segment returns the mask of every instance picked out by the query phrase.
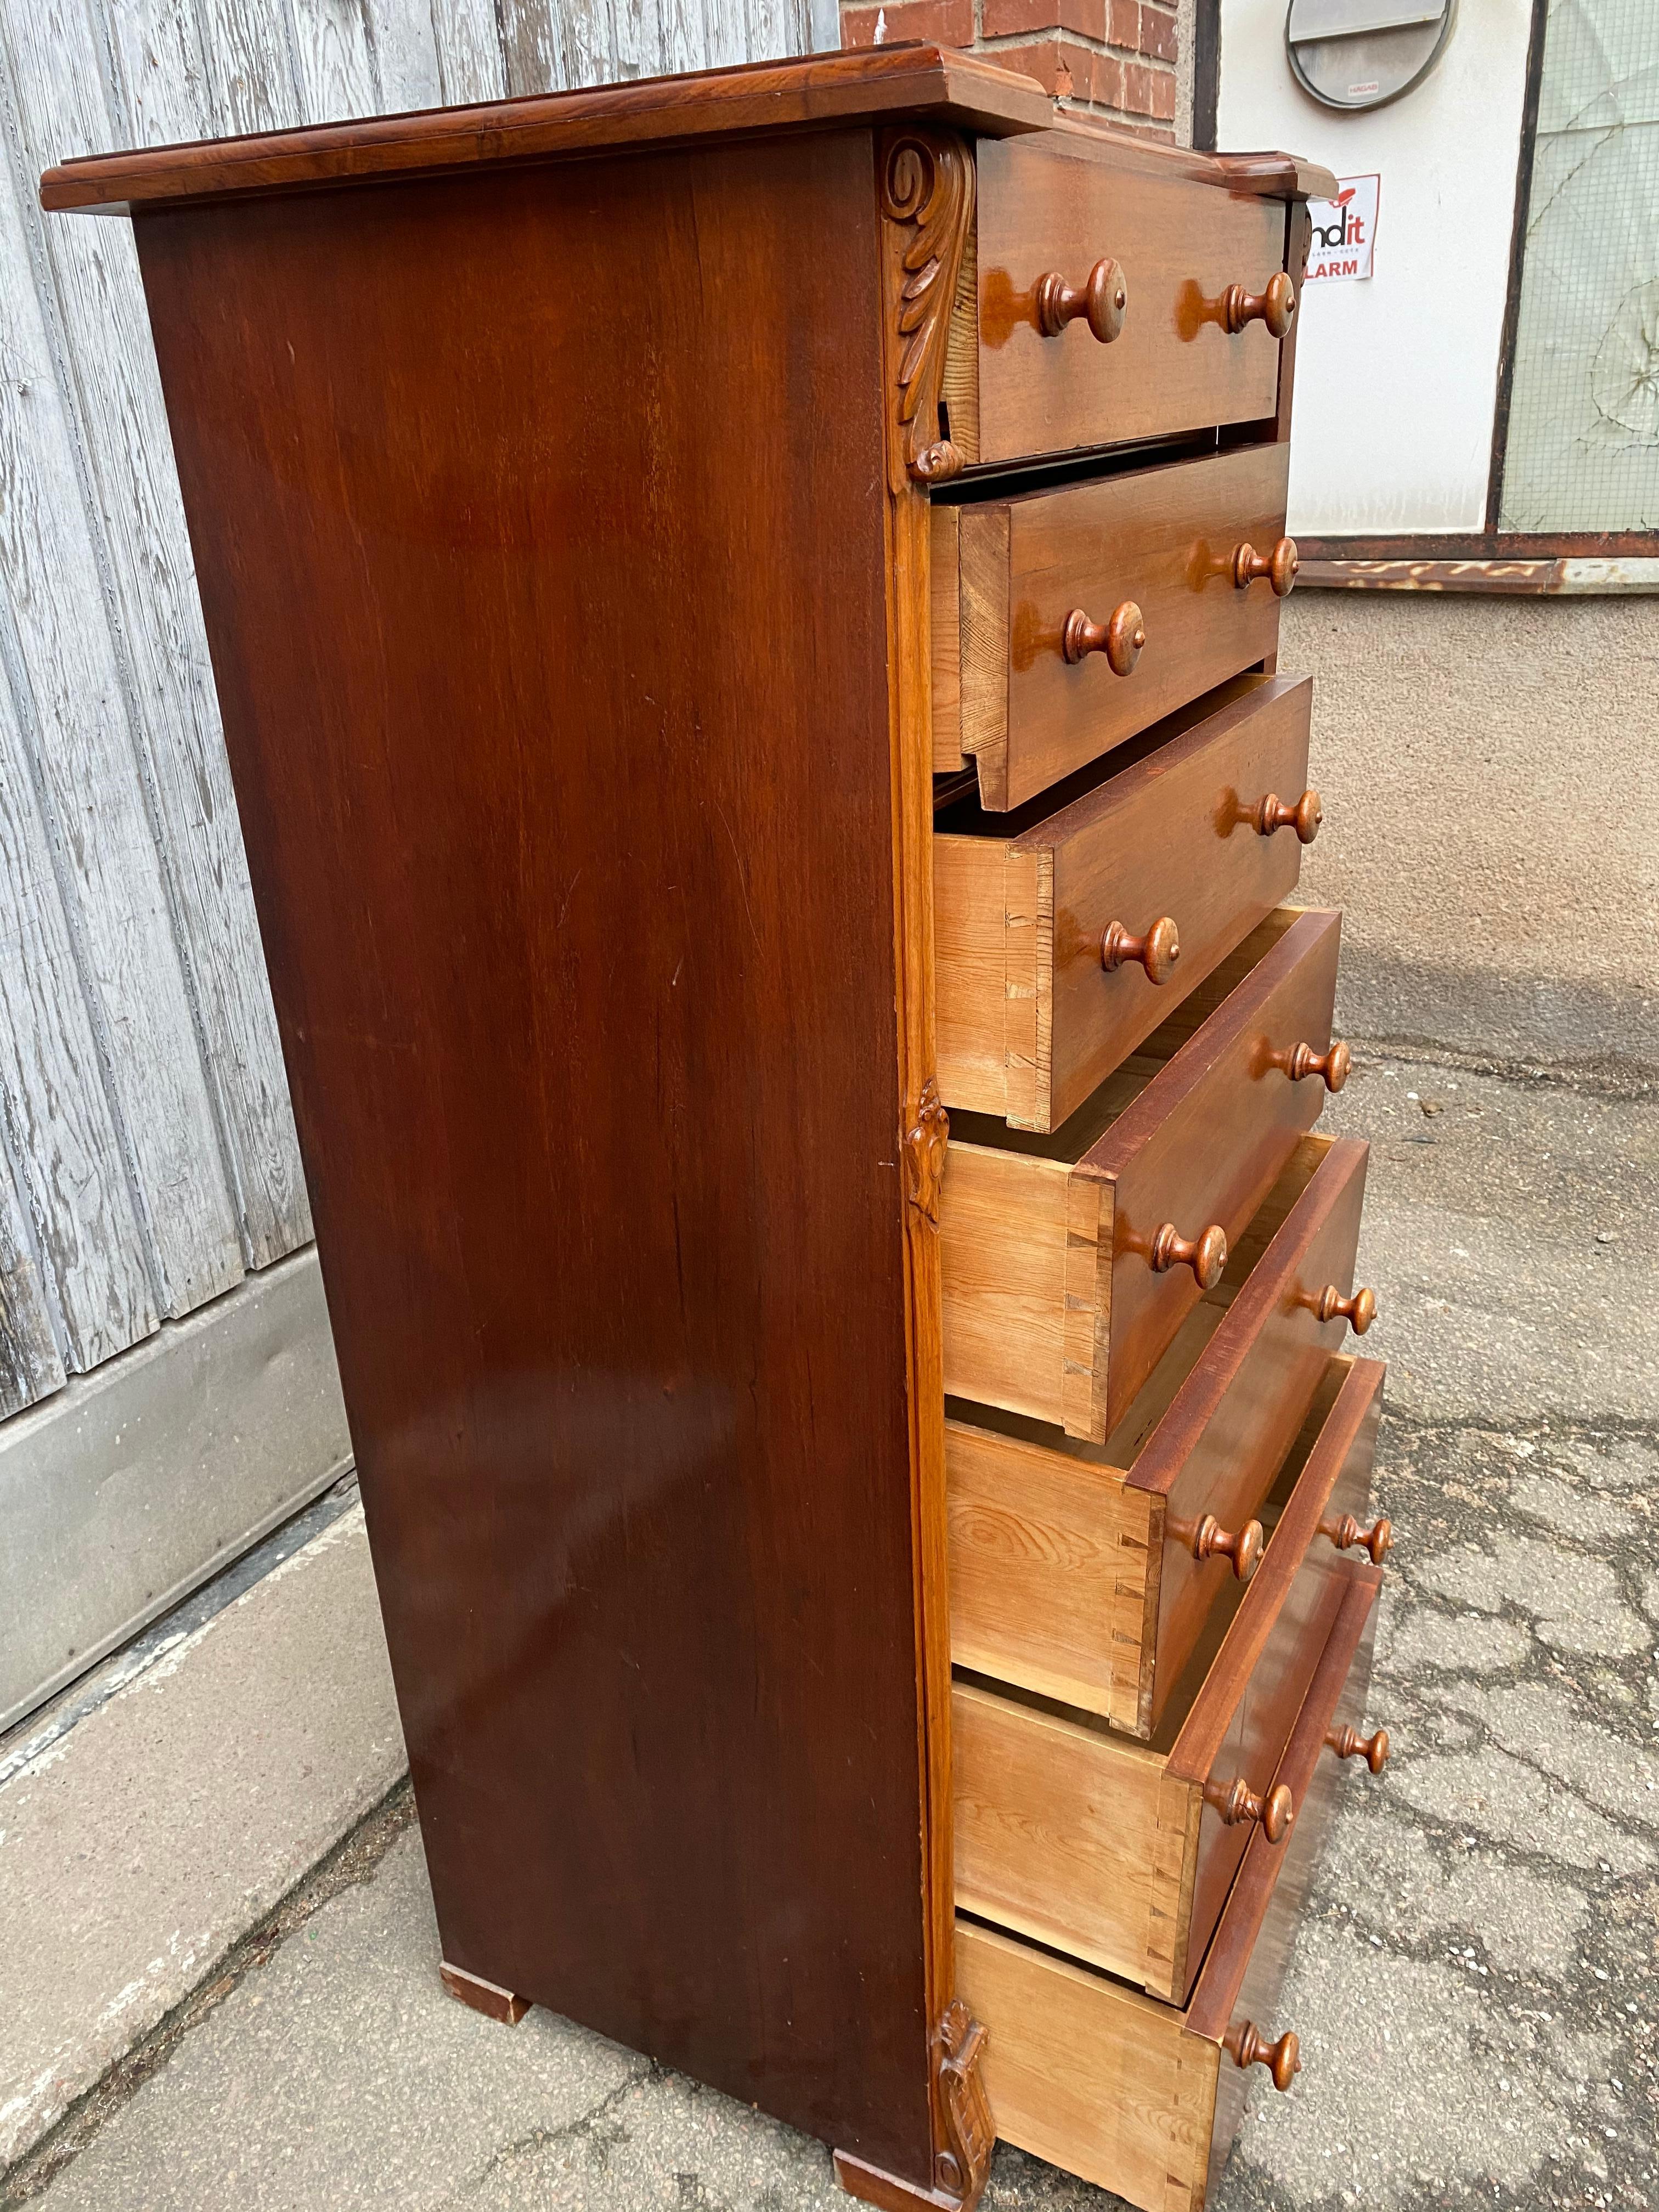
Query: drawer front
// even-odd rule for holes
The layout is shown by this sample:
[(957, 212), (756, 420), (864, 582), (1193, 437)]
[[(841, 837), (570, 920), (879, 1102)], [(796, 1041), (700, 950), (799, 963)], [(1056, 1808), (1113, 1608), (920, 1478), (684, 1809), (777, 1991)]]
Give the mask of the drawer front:
[[(960, 748), (975, 757), (982, 805), (1013, 809), (1206, 692), (1276, 653), (1279, 602), (1267, 577), (1239, 585), (1234, 559), (1243, 546), (1268, 554), (1285, 534), (1289, 445), (1267, 444), (961, 510), (958, 521)], [(1123, 673), (1101, 643), (1083, 651), (1072, 634), (1080, 617), (1100, 635), (1131, 615), (1144, 642)]]
[[(1279, 2030), (1276, 2008), (1298, 1905), (1304, 1899), (1323, 1830), (1297, 1820), (1284, 1845), (1270, 1846), (1261, 1836), (1251, 1840), (1196, 1987), (1184, 2011), (1015, 1938), (959, 1918), (955, 1939), (957, 1993), (988, 2031), (982, 2074), (999, 2137), (1126, 2200), (1142, 2212), (1200, 2212), (1230, 2145), (1249, 2079), (1223, 2045), (1229, 2031), (1251, 2021), (1270, 2037)], [(1348, 1703), (1342, 1686), (1358, 1652), (1362, 1668), (1380, 1577), (1375, 1570), (1349, 1565), (1342, 1602), (1292, 1733), (1280, 1772), (1310, 1805), (1335, 1769), (1323, 1736)]]
[(1256, 1513), (1301, 1426), (1332, 1354), (1343, 1347), (1346, 1323), (1317, 1319), (1316, 1299), (1328, 1283), (1351, 1291), (1369, 1149), (1358, 1139), (1305, 1139), (1322, 1158), (1140, 1448), (1114, 1461), (965, 1419), (947, 1419), (945, 1436), (952, 1656), (957, 1664), (1103, 1717), (1115, 1728), (1146, 1740), (1152, 1732), (1232, 1571), (1227, 1556), (1194, 1557), (1204, 1515), (1236, 1533)]
[(1155, 1665), (1147, 1718), (1155, 1726), (1205, 1624), (1217, 1589), (1218, 1563), (1195, 1559), (1188, 1532), (1209, 1513), (1228, 1531), (1237, 1531), (1255, 1515), (1297, 1434), (1332, 1354), (1343, 1348), (1347, 1324), (1340, 1316), (1322, 1322), (1316, 1310), (1321, 1291), (1332, 1284), (1346, 1297), (1352, 1290), (1370, 1148), (1356, 1139), (1338, 1139), (1237, 1296), (1207, 1353), (1136, 1462), (1133, 1482), (1164, 1494), (1165, 1508), (1156, 1599)]
[[(1376, 1433), (1382, 1405), (1382, 1368), (1368, 1360), (1352, 1367), (1302, 1473), (1273, 1544), (1288, 1541), (1297, 1556), (1293, 1574), (1282, 1595), (1267, 1586), (1273, 1555), (1259, 1574), (1263, 1595), (1273, 1595), (1271, 1626), (1248, 1652), (1249, 1672), (1221, 1745), (1209, 1761), (1206, 1780), (1224, 1788), (1238, 1777), (1261, 1796), (1275, 1784), (1291, 1734), (1348, 1591), (1356, 1564), (1317, 1531), (1320, 1522), (1363, 1511), (1370, 1495)], [(1192, 1984), (1255, 1829), (1243, 1823), (1227, 1824), (1216, 1807), (1206, 1801), (1202, 1810), (1187, 1936), (1185, 1984), (1170, 1992), (1181, 2002)], [(1230, 1634), (1214, 1665), (1227, 1668), (1236, 1636)], [(1243, 1625), (1243, 1607), (1234, 1629)]]
[(1351, 1564), (1321, 1531), (1322, 1522), (1364, 1505), (1381, 1392), (1382, 1368), (1369, 1361), (1349, 1367), (1297, 1476), (1265, 1565), (1236, 1609), (1218, 1613), (1221, 1632), (1187, 1714), (1167, 1745), (1146, 1746), (997, 1692), (994, 1685), (957, 1683), (953, 1699), (956, 1893), (958, 1908), (1105, 1970), (1179, 2003), (1190, 1990), (1253, 1829), (1247, 1820), (1224, 1817), (1225, 1795), (1237, 1784), (1265, 1801), (1341, 1605)]
[(1118, 1121), (1089, 1157), (1093, 1170), (1110, 1179), (1113, 1195), (1109, 1348), (1105, 1431), (1120, 1420), (1201, 1291), (1191, 1268), (1176, 1266), (1158, 1273), (1152, 1264), (1158, 1230), (1171, 1222), (1182, 1237), (1197, 1238), (1213, 1224), (1235, 1244), (1305, 1132), (1316, 1121), (1327, 1093), (1317, 1078), (1294, 1081), (1273, 1060), (1303, 1041), (1322, 1054), (1329, 1048), (1340, 943), (1340, 915), (1309, 911), (1297, 921)]
[[(1085, 1155), (1073, 1164), (1020, 1146), (950, 1141), (939, 1222), (945, 1385), (947, 1395), (1028, 1415), (1098, 1443), (1118, 1423), (1201, 1293), (1191, 1267), (1156, 1267), (1163, 1226), (1194, 1240), (1212, 1225), (1236, 1242), (1319, 1110), (1325, 1092), (1317, 1078), (1294, 1081), (1273, 1061), (1299, 1042), (1328, 1048), (1340, 936), (1339, 915), (1314, 912), (1265, 923), (1183, 1010), (1192, 1033)], [(1179, 1014), (1166, 1037), (1180, 1035)]]
[[(945, 1106), (1000, 1115), (1014, 1124), (1051, 1132), (1211, 974), (1221, 959), (1296, 889), (1303, 850), (1297, 827), (1259, 828), (1265, 799), (1296, 807), (1306, 788), (1311, 681), (1254, 677), (1235, 697), (1092, 792), (1010, 840), (943, 831), (934, 836), (939, 1079)], [(1180, 953), (1172, 974), (1157, 985), (1134, 960), (1106, 969), (1102, 942), (1112, 923), (1139, 939), (1166, 917), (1176, 926)]]
[[(1365, 1720), (1382, 1575), (1373, 1568), (1352, 1561), (1345, 1565), (1343, 1602), (1281, 1761), (1279, 1775), (1299, 1808), (1289, 1838), (1277, 1851), (1258, 1838), (1250, 1842), (1188, 2010), (1189, 2027), (1215, 2043), (1254, 2024), (1270, 2042), (1295, 2024), (1279, 2008), (1295, 1940), (1344, 1787), (1364, 1787), (1371, 1782), (1358, 1759), (1344, 1763), (1328, 1747), (1325, 1740), (1334, 1726)], [(1215, 2191), (1244, 2109), (1253, 2069), (1241, 2069), (1224, 2047), (1219, 2066), (1206, 2189)]]
[[(1223, 326), (1221, 301), (1235, 283), (1259, 295), (1285, 263), (1288, 210), (1282, 202), (1242, 197), (1187, 179), (1143, 173), (1079, 152), (1012, 139), (981, 139), (977, 150), (977, 425), (952, 412), (952, 432), (982, 464), (1271, 417), (1277, 409), (1280, 345), (1260, 320), (1231, 335)], [(1036, 287), (1050, 271), (1080, 289), (1096, 263), (1108, 256), (1118, 263), (1127, 295), (1120, 335), (1103, 345), (1079, 319), (1050, 338), (1036, 321)]]
[[(1303, 849), (1294, 826), (1262, 834), (1255, 824), (1262, 799), (1275, 795), (1294, 805), (1305, 789), (1312, 683), (1267, 678), (1165, 753), (1163, 750), (1127, 771), (1107, 807), (1081, 802), (1055, 823), (1053, 905), (1050, 1124), (1056, 1127), (1265, 917), (1295, 891)], [(1166, 915), (1177, 926), (1180, 955), (1169, 983), (1158, 987), (1131, 960), (1108, 972), (1101, 960), (1102, 938), (1114, 921), (1139, 939)]]

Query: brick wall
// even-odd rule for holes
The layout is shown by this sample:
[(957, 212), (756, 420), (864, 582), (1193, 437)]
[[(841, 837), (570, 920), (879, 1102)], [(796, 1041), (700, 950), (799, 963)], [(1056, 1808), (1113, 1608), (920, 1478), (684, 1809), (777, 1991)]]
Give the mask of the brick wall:
[(968, 48), (1033, 76), (1060, 99), (1165, 140), (1175, 138), (1177, 108), (1177, 0), (886, 0), (885, 5), (842, 4), (842, 37), (847, 47), (914, 40)]

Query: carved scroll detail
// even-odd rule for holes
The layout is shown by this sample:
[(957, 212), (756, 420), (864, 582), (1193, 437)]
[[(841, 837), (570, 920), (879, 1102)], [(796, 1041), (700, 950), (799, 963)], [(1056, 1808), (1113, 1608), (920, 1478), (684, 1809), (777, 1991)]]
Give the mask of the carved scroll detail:
[(902, 489), (904, 475), (924, 483), (939, 482), (957, 473), (963, 465), (961, 452), (937, 436), (938, 404), (952, 307), (975, 198), (975, 163), (964, 141), (947, 135), (908, 129), (887, 137), (882, 152), (881, 199), (888, 227), (887, 303), (891, 448), (896, 463), (895, 489)]
[(937, 1227), (940, 1190), (945, 1164), (949, 1133), (949, 1117), (940, 1100), (935, 1079), (930, 1075), (923, 1085), (914, 1123), (904, 1134), (904, 1149), (908, 1169), (909, 1200), (929, 1222)]
[(941, 2020), (938, 2038), (939, 2087), (951, 2148), (937, 2153), (935, 2176), (940, 2188), (957, 2193), (966, 2212), (977, 2202), (988, 2175), (995, 2138), (994, 2124), (979, 2069), (988, 2037), (985, 2027), (970, 2015), (964, 2002), (954, 1998)]

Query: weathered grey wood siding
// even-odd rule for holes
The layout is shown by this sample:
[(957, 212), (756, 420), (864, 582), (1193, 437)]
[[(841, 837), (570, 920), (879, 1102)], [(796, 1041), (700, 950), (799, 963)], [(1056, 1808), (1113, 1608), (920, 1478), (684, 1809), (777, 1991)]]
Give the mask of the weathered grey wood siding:
[(0, 1415), (29, 1405), (308, 1240), (311, 1225), (224, 751), (190, 552), (130, 233), (122, 222), (41, 216), (36, 179), (57, 159), (120, 145), (187, 140), (758, 59), (837, 43), (834, 0), (6, 0), (0, 10)]

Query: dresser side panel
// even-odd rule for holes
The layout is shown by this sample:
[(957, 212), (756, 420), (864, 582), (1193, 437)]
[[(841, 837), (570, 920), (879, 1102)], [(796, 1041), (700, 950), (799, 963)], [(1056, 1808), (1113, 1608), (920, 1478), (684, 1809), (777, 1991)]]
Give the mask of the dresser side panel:
[(878, 246), (869, 132), (852, 130), (142, 216), (141, 251), (306, 1165), (446, 1959), (779, 2115), (891, 2172), (927, 2179), (931, 2160), (913, 1498), (907, 1410)]

